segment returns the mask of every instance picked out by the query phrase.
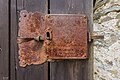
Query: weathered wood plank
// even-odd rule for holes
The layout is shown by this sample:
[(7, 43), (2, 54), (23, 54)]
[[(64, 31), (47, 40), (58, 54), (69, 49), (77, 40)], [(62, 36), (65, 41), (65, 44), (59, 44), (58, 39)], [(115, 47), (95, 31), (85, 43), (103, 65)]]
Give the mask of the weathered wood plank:
[(72, 13), (76, 14), (80, 13), (84, 13), (84, 7), (85, 9), (83, 2), (85, 0), (58, 0), (60, 1), (56, 0), (50, 0), (50, 13), (63, 14), (68, 14)]
[(10, 9), (10, 66), (9, 64), (10, 68), (10, 80), (16, 80), (16, 67), (17, 69), (16, 65), (15, 56), (17, 54), (17, 50), (18, 50), (16, 42), (17, 36), (17, 28), (18, 30), (17, 25), (17, 20), (16, 9), (17, 5), (16, 4), (16, 0), (11, 0)]
[(8, 13), (9, 7), (8, 9), (9, 4), (9, 0), (0, 0), (0, 80), (5, 80), (6, 79), (7, 80), (9, 77), (9, 11)]
[[(28, 66), (24, 68), (22, 68), (20, 67), (18, 61), (19, 63), (18, 56), (18, 52), (19, 51), (15, 52), (17, 55), (16, 54), (16, 59), (17, 63), (16, 61), (17, 66), (16, 64), (17, 70), (16, 69), (17, 76), (17, 80), (48, 80), (48, 72), (47, 74), (48, 68), (47, 63), (46, 63), (42, 65), (36, 65)], [(32, 11), (30, 12), (40, 11), (44, 13), (45, 13), (46, 9), (46, 1), (48, 0), (33, 0), (35, 1), (31, 0), (17, 0), (17, 9), (18, 11), (21, 10), (27, 10), (28, 12)], [(18, 12), (18, 17), (19, 17), (19, 13)], [(18, 21), (18, 18), (17, 19)]]
[[(89, 51), (90, 55), (90, 59), (88, 60), (67, 60), (58, 62), (50, 63), (50, 80), (93, 80), (93, 66), (92, 51), (92, 47), (90, 43), (90, 49)], [(79, 13), (86, 14), (89, 20), (89, 25), (91, 33), (92, 31), (92, 0), (50, 0), (50, 13), (59, 14), (77, 14)]]

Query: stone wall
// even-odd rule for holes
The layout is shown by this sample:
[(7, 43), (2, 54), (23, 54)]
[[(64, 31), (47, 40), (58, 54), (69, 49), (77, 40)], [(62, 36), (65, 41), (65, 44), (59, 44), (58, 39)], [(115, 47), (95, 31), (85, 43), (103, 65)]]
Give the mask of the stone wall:
[(96, 40), (94, 43), (94, 80), (120, 80), (120, 0), (97, 0), (96, 3), (95, 7), (94, 8), (94, 30), (97, 34), (101, 34), (104, 35), (104, 40)]

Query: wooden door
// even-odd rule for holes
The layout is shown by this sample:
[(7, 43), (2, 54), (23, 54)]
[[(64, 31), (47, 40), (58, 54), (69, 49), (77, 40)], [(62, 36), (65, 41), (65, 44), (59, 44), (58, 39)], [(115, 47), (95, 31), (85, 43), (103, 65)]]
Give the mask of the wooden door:
[(53, 62), (47, 62), (41, 65), (34, 65), (23, 68), (19, 66), (18, 51), (17, 40), (16, 42), (18, 30), (19, 14), (20, 10), (25, 10), (33, 12), (38, 11), (48, 14), (77, 14), (81, 13), (82, 14), (86, 14), (88, 18), (90, 32), (92, 32), (92, 0), (0, 0), (0, 43), (0, 80), (93, 80), (93, 62), (92, 47), (92, 43), (89, 44), (90, 48), (89, 47), (90, 58), (87, 60), (68, 60)]
[[(67, 60), (58, 62), (50, 63), (50, 80), (94, 80), (92, 79), (93, 75), (92, 74), (93, 70), (92, 67), (93, 69), (92, 62), (93, 64), (92, 59), (92, 53), (89, 60)], [(58, 0), (60, 1), (56, 0), (50, 0), (50, 14), (77, 14), (81, 13), (82, 14), (86, 14), (88, 18), (89, 25), (90, 29), (92, 25), (91, 23), (92, 23), (91, 21), (92, 17), (91, 19), (92, 15), (92, 6), (91, 4), (92, 0)], [(92, 29), (91, 30), (92, 32)]]

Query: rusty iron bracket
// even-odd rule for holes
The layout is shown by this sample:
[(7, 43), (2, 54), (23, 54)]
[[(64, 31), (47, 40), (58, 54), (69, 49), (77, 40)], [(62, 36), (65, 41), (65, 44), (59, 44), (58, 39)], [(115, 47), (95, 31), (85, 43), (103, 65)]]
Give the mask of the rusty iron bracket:
[(102, 35), (93, 35), (91, 39), (95, 40), (96, 39), (104, 39), (104, 36)]
[(103, 39), (103, 36), (92, 36), (89, 34), (88, 36), (89, 31), (87, 19), (86, 15), (82, 14), (44, 14), (39, 12), (31, 13), (33, 12), (28, 12), (25, 10), (20, 11), (19, 26), (18, 36), (19, 36), (17, 40), (19, 49), (19, 52), (20, 66), (25, 67), (26, 65), (37, 64), (41, 64), (47, 61), (59, 60), (68, 59), (87, 59), (89, 58), (88, 51), (89, 46), (88, 43), (90, 41), (93, 39)]
[(22, 38), (18, 37), (17, 39), (17, 43), (20, 44), (26, 42), (28, 42), (32, 40), (39, 41), (43, 41), (44, 40), (42, 36), (37, 36), (39, 37), (31, 38)]

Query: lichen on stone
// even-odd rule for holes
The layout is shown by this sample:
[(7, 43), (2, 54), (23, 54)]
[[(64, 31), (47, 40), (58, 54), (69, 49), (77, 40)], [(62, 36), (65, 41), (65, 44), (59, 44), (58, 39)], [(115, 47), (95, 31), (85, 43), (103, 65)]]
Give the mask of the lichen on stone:
[(94, 18), (93, 31), (97, 32), (96, 33), (104, 35), (104, 40), (98, 40), (94, 41), (94, 80), (120, 80), (120, 0), (97, 0), (96, 7), (95, 5), (94, 12)]

